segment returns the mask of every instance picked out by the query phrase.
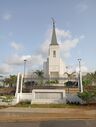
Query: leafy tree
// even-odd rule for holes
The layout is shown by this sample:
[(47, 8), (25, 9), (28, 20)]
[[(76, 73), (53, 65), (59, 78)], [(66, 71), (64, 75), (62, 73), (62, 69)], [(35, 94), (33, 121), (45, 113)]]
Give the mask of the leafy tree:
[(87, 80), (83, 80), (83, 86), (89, 86), (87, 85), (91, 84), (91, 80), (89, 79), (85, 79)]
[(66, 74), (68, 78), (68, 82), (69, 81), (75, 78), (76, 77), (75, 73), (76, 75), (76, 72), (72, 72), (72, 73), (65, 72), (64, 74)]
[(96, 71), (92, 73), (88, 73), (84, 76), (83, 77), (83, 83), (85, 86), (88, 85), (96, 84)]
[(43, 78), (43, 76), (44, 74), (42, 70), (37, 70), (34, 72), (38, 77)]
[(34, 73), (37, 75), (38, 79), (38, 83), (39, 85), (43, 85), (44, 72), (41, 70), (36, 70)]
[(82, 100), (86, 102), (86, 104), (88, 104), (93, 101), (94, 101), (94, 98), (96, 98), (96, 92), (91, 92), (85, 91), (82, 93), (78, 93), (78, 95)]
[(68, 81), (66, 85), (68, 89), (68, 93), (69, 93), (70, 81), (75, 78), (75, 72), (70, 73), (66, 72), (63, 74), (66, 74), (68, 79)]
[(9, 85), (11, 87), (16, 86), (17, 78), (17, 76), (15, 75), (10, 75), (10, 77), (4, 79), (4, 81), (5, 85)]

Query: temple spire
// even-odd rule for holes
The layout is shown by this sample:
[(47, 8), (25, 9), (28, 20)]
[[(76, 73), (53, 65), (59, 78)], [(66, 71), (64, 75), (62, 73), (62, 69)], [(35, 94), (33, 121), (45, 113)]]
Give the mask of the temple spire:
[(51, 41), (51, 45), (58, 45), (56, 36), (55, 27), (55, 21), (52, 17), (53, 26), (52, 37)]
[(54, 18), (52, 18), (53, 26), (54, 30), (55, 28), (55, 22)]

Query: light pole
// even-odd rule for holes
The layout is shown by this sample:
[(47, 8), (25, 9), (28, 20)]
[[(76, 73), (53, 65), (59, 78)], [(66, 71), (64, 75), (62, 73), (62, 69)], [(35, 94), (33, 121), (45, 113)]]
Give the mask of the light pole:
[(68, 72), (69, 66), (66, 66), (66, 69), (68, 81), (67, 88), (68, 86), (68, 95), (69, 93), (69, 73)]
[(82, 78), (81, 65), (81, 59), (78, 59), (79, 65), (79, 70), (78, 79), (78, 83), (81, 94), (83, 91)]
[(26, 62), (27, 60), (25, 58), (24, 63), (24, 79), (25, 81), (25, 76), (26, 66)]

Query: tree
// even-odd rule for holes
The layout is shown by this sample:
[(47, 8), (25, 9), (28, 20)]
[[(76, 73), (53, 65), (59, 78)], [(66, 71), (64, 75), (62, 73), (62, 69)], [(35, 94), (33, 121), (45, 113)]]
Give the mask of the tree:
[(75, 72), (70, 73), (66, 72), (63, 74), (66, 74), (68, 79), (68, 82), (66, 84), (68, 88), (68, 94), (69, 92), (70, 81), (75, 78)]
[(75, 78), (76, 77), (75, 73), (77, 72), (73, 72), (71, 73), (66, 72), (63, 74), (66, 74), (68, 78), (69, 81)]
[(93, 99), (96, 98), (96, 93), (95, 92), (91, 92), (85, 91), (82, 93), (78, 93), (78, 96), (85, 102), (87, 103), (85, 104), (88, 104), (92, 102), (92, 101), (96, 101)]
[(15, 75), (10, 75), (10, 77), (4, 79), (5, 86), (6, 85), (10, 85), (8, 86), (12, 87), (16, 86), (17, 78), (17, 76)]
[(36, 70), (34, 73), (37, 75), (38, 79), (38, 83), (39, 85), (43, 85), (44, 72), (41, 70)]
[(83, 77), (83, 82), (85, 86), (87, 85), (91, 85), (96, 84), (96, 71), (92, 73), (88, 73), (84, 76)]
[(10, 79), (9, 78), (5, 78), (4, 80), (4, 84), (5, 86), (10, 84)]
[(17, 77), (16, 75), (10, 75), (10, 85), (14, 87), (15, 85), (16, 87)]
[(34, 72), (39, 78), (43, 78), (43, 74), (44, 74), (42, 70), (37, 70)]
[(91, 84), (91, 80), (90, 79), (87, 79), (83, 80), (83, 86), (89, 86), (87, 85)]

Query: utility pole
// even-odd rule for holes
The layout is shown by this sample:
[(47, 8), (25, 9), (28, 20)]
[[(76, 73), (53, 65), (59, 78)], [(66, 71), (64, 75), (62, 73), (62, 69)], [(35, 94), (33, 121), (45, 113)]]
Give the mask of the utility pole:
[(24, 63), (24, 79), (25, 81), (25, 77), (26, 65), (27, 60), (25, 58)]
[(83, 91), (82, 78), (81, 65), (81, 59), (78, 59), (79, 65), (79, 69), (78, 80), (78, 84), (80, 92), (82, 93)]
[(67, 85), (68, 91), (68, 95), (69, 93), (69, 75), (68, 70), (69, 72), (69, 66), (66, 66), (67, 77), (68, 79), (68, 85), (67, 83), (68, 87)]

